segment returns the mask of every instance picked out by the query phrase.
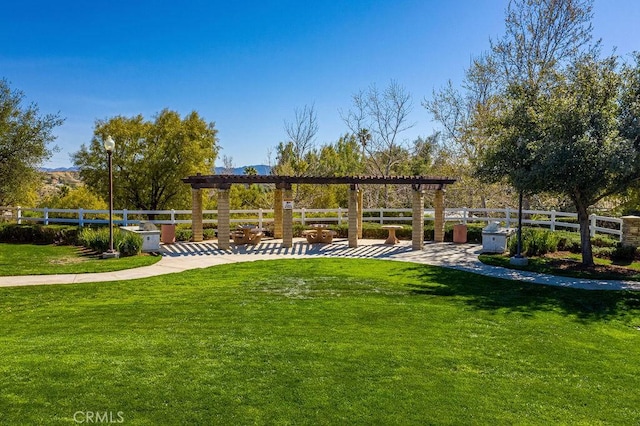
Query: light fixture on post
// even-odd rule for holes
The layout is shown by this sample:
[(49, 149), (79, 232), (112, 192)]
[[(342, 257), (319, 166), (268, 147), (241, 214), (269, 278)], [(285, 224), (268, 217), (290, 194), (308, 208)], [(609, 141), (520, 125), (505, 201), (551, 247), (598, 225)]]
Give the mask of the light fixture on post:
[(102, 143), (107, 152), (108, 160), (109, 188), (109, 249), (102, 254), (102, 258), (119, 258), (119, 252), (114, 249), (113, 226), (113, 187), (112, 164), (112, 155), (115, 148), (115, 142), (111, 136), (107, 136)]

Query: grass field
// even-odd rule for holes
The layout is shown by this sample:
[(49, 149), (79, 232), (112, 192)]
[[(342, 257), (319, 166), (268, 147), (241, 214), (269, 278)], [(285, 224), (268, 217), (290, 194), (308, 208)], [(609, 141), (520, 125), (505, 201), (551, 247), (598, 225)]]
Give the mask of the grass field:
[(0, 289), (0, 378), (0, 424), (74, 424), (74, 413), (89, 411), (123, 416), (124, 424), (148, 425), (169, 424), (639, 424), (640, 418), (637, 391), (640, 387), (640, 293), (582, 291), (504, 281), (429, 266), (377, 260), (309, 259), (234, 264), (127, 282)]
[(81, 248), (70, 246), (39, 245), (25, 244), (12, 244), (0, 243), (0, 276), (58, 274), (86, 273), (95, 272), (108, 272), (127, 269), (154, 264), (162, 258), (158, 256), (142, 256), (125, 257), (118, 259), (101, 259), (96, 256), (84, 253)]

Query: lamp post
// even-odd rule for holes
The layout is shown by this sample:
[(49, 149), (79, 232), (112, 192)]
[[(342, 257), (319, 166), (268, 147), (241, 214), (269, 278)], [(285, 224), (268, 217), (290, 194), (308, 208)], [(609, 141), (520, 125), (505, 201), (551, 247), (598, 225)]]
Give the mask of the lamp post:
[(111, 136), (107, 136), (102, 143), (107, 152), (108, 160), (109, 186), (109, 249), (101, 255), (104, 258), (119, 258), (119, 252), (114, 250), (113, 225), (113, 187), (112, 164), (112, 154), (115, 147), (115, 142)]
[[(523, 191), (521, 188), (519, 191), (518, 220), (517, 241), (517, 251), (516, 255), (510, 258), (510, 264), (517, 266), (526, 266), (528, 263), (528, 259), (522, 255), (522, 220), (523, 212)], [(523, 144), (522, 138), (518, 142), (518, 147), (521, 147)]]

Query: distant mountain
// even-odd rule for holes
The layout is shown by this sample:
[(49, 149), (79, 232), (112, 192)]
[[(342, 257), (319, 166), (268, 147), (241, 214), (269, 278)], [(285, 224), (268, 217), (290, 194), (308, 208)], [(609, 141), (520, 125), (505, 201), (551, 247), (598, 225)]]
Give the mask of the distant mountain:
[[(266, 165), (251, 165), (247, 166), (237, 167), (233, 169), (233, 174), (238, 175), (243, 175), (245, 167), (252, 167), (256, 169), (259, 175), (270, 175), (270, 166)], [(47, 173), (60, 172), (78, 172), (80, 168), (76, 167), (60, 167), (56, 168), (41, 168), (40, 170)], [(225, 168), (223, 167), (215, 167), (215, 174), (224, 174)]]
[[(256, 169), (259, 175), (270, 175), (270, 166), (266, 165), (251, 165), (247, 166), (237, 167), (233, 169), (233, 175), (243, 175), (246, 167), (252, 167)], [(215, 174), (223, 174), (227, 170), (223, 167), (215, 167)]]
[(50, 173), (51, 172), (75, 172), (79, 171), (79, 167), (59, 167), (57, 168), (41, 168), (40, 170), (44, 172)]

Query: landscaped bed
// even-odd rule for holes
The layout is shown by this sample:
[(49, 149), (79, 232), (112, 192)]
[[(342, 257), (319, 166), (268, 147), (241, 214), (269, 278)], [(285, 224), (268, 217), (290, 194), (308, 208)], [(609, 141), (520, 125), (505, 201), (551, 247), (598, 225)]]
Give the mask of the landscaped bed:
[(581, 257), (578, 253), (564, 252), (560, 252), (546, 253), (545, 255), (528, 258), (528, 265), (522, 266), (510, 265), (510, 255), (494, 254), (483, 254), (479, 256), (479, 260), (486, 264), (508, 268), (543, 273), (547, 274), (589, 279), (610, 280), (619, 280), (640, 281), (640, 262), (636, 261), (635, 262), (615, 263), (607, 259), (594, 258), (595, 266), (586, 266), (581, 263)]
[(640, 387), (640, 293), (583, 291), (505, 281), (424, 265), (364, 259), (300, 259), (233, 264), (126, 282), (0, 289), (0, 360), (0, 424), (72, 424), (76, 412), (108, 413), (128, 424), (634, 424), (640, 423), (637, 391)]

